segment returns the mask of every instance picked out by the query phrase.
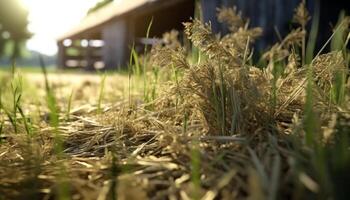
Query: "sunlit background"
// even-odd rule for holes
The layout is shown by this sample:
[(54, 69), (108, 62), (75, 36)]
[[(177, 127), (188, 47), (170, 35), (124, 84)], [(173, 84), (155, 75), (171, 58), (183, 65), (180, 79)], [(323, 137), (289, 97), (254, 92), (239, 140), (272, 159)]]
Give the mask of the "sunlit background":
[(22, 0), (24, 6), (29, 12), (29, 19), (30, 23), (28, 28), (30, 32), (34, 34), (32, 38), (27, 41), (27, 48), (47, 55), (53, 55), (57, 53), (56, 38), (58, 37), (75, 25), (79, 23), (80, 20), (86, 16), (87, 10), (101, 0)]

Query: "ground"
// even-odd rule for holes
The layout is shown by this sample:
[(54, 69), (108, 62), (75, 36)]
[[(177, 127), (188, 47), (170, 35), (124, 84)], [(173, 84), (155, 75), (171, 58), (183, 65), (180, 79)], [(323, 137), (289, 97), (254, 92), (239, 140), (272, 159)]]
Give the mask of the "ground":
[[(23, 109), (24, 114), (16, 113), (16, 122), (7, 119), (5, 110), (1, 114), (2, 124), (0, 151), (0, 199), (126, 199), (200, 199), (213, 199), (219, 195), (227, 195), (226, 199), (231, 199), (232, 195), (245, 195), (225, 189), (234, 177), (238, 179), (246, 178), (236, 170), (242, 170), (241, 164), (229, 161), (232, 156), (244, 162), (247, 158), (229, 150), (239, 148), (245, 141), (235, 137), (203, 137), (200, 143), (196, 135), (205, 131), (200, 122), (193, 121), (185, 128), (190, 133), (185, 135), (184, 125), (179, 122), (166, 120), (174, 108), (155, 110), (143, 101), (143, 78), (131, 77), (130, 84), (128, 75), (109, 73), (105, 74), (65, 73), (50, 72), (47, 77), (55, 97), (59, 116), (57, 124), (53, 125), (51, 112), (45, 87), (45, 77), (43, 73), (22, 71), (18, 68), (13, 76), (10, 71), (1, 71), (3, 102), (4, 106), (12, 104), (6, 101), (14, 98), (10, 95), (21, 95), (19, 109)], [(13, 89), (18, 86), (20, 92), (16, 93)]]

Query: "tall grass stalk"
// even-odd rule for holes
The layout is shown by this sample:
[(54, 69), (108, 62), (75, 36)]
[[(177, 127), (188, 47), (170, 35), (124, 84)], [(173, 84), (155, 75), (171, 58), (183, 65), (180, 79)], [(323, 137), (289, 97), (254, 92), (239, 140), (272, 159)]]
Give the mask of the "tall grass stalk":
[[(302, 39), (302, 47), (301, 45), (302, 50), (302, 54), (301, 55), (302, 59), (302, 63), (303, 67), (305, 65), (306, 49), (306, 35), (307, 34), (305, 34)], [(305, 22), (301, 24), (302, 28), (302, 30), (306, 33), (306, 25), (307, 21), (303, 21)], [(305, 7), (306, 5), (306, 0), (302, 0), (302, 5), (303, 3)], [(306, 13), (304, 12), (303, 14), (305, 15)]]
[(313, 17), (310, 34), (309, 33), (309, 37), (306, 49), (305, 62), (306, 64), (310, 64), (314, 57), (314, 53), (316, 45), (318, 32), (319, 27), (320, 15), (320, 4), (319, 0), (315, 0), (314, 14)]
[(129, 108), (131, 108), (131, 83), (132, 79), (133, 67), (133, 51), (135, 51), (134, 48), (135, 44), (133, 43), (131, 51), (131, 54), (129, 59), (128, 72), (128, 96)]
[(317, 112), (314, 108), (315, 103), (314, 94), (314, 78), (313, 65), (315, 60), (332, 40), (339, 30), (339, 26), (319, 51), (315, 57), (312, 61), (308, 66), (308, 70), (306, 90), (306, 101), (304, 109), (304, 116), (303, 125), (305, 133), (305, 143), (312, 151), (313, 156), (311, 161), (313, 165), (318, 181), (318, 183), (324, 188), (320, 191), (319, 196), (320, 197), (331, 194), (331, 188), (329, 184), (330, 182), (327, 163), (326, 152), (326, 148), (322, 142), (324, 136), (320, 134), (321, 132), (321, 123)]
[(314, 105), (313, 92), (313, 74), (312, 67), (309, 67), (307, 85), (306, 92), (306, 96), (305, 113), (304, 123), (305, 135), (305, 141), (308, 146), (312, 146), (315, 142), (315, 138), (314, 134), (318, 133), (316, 132), (317, 128), (316, 114), (315, 114), (313, 109)]
[(200, 181), (201, 171), (201, 162), (200, 157), (199, 142), (196, 138), (194, 141), (193, 139), (193, 143), (191, 151), (191, 179), (193, 186), (193, 190), (191, 195), (192, 199), (197, 200), (201, 199), (200, 198), (201, 180)]
[(66, 116), (66, 120), (69, 121), (70, 119), (70, 115), (72, 103), (74, 92), (74, 90), (72, 90), (69, 96), (67, 106)]
[(110, 153), (112, 154), (112, 162), (110, 175), (111, 177), (111, 199), (113, 200), (117, 200), (118, 198), (117, 188), (118, 184), (119, 168), (119, 166), (117, 164), (117, 159), (115, 154), (114, 153)]
[[(339, 29), (339, 31), (337, 31), (332, 39), (331, 44), (331, 51), (340, 51), (344, 49), (345, 40), (348, 32), (346, 29), (347, 29), (347, 27), (342, 25), (345, 17), (345, 12), (343, 9), (339, 15), (339, 16), (336, 28), (337, 26)], [(346, 46), (345, 47), (346, 49)]]
[(106, 77), (107, 77), (106, 74), (103, 74), (101, 78), (99, 93), (98, 103), (97, 107), (97, 111), (98, 113), (102, 113), (102, 105), (101, 105), (103, 100), (105, 87)]
[(12, 63), (11, 67), (11, 71), (12, 79), (16, 78), (15, 77), (16, 71), (16, 60), (14, 59), (12, 59), (11, 63), (12, 61), (11, 65)]
[[(49, 114), (50, 118), (50, 125), (55, 128), (55, 136), (56, 134), (58, 141), (56, 142), (61, 143), (59, 135), (58, 126), (59, 128), (59, 112), (56, 98), (52, 89), (49, 83), (48, 76), (43, 58), (40, 55), (40, 61), (43, 77), (44, 75), (45, 87), (46, 95), (48, 108), (50, 112)], [(58, 146), (58, 152), (61, 152), (62, 148)]]
[[(146, 76), (147, 78), (146, 68), (148, 64), (148, 59), (146, 55), (143, 65), (143, 81), (144, 79), (143, 86), (143, 94), (145, 102), (147, 102), (147, 95), (148, 97), (147, 92), (147, 80)], [(153, 21), (153, 16), (152, 18), (148, 25), (146, 34), (146, 38), (149, 38), (151, 27), (152, 29)], [(144, 54), (146, 54), (148, 50), (148, 45), (146, 44), (144, 48)]]
[(202, 22), (203, 18), (203, 15), (201, 6), (201, 2), (200, 1), (202, 0), (195, 0), (195, 11), (194, 15), (195, 19), (201, 20)]
[(32, 137), (33, 136), (33, 132), (32, 128), (31, 119), (25, 115), (25, 114), (22, 108), (18, 102), (17, 107), (17, 108), (22, 118), (24, 124), (25, 130), (28, 136)]
[(226, 133), (226, 112), (227, 114), (226, 107), (226, 103), (227, 97), (226, 93), (227, 89), (224, 78), (224, 70), (222, 65), (220, 65), (220, 70), (219, 74), (220, 78), (219, 77), (220, 83), (219, 87), (220, 91), (220, 97), (221, 95), (220, 102), (220, 113), (219, 113), (221, 128), (221, 135), (225, 135)]
[(15, 79), (14, 78), (12, 84), (11, 82), (11, 86), (12, 100), (13, 100), (12, 104), (13, 108), (12, 113), (12, 119), (15, 132), (16, 133), (18, 133), (17, 118), (17, 112), (18, 104), (20, 103), (21, 97), (21, 81), (19, 81), (19, 86), (15, 81)]
[(317, 57), (319, 57), (321, 54), (326, 48), (332, 40), (334, 36), (339, 32), (337, 31), (340, 31), (342, 26), (344, 25), (346, 21), (342, 21), (340, 25), (335, 29), (333, 33), (321, 48), (316, 55), (312, 60), (311, 64), (313, 64), (313, 63)]
[(17, 113), (19, 105), (21, 100), (22, 92), (22, 81), (21, 77), (16, 77), (13, 73), (11, 83), (11, 92), (10, 90), (12, 97), (12, 110), (8, 111), (2, 103), (1, 101), (0, 103), (2, 104), (1, 106), (8, 118), (13, 127), (15, 133), (18, 133), (18, 124)]
[(159, 72), (159, 68), (155, 67), (154, 66), (152, 70), (153, 74), (153, 78), (154, 78), (152, 86), (151, 95), (151, 100), (154, 101), (156, 99), (158, 86)]
[(275, 61), (272, 59), (269, 61), (268, 68), (271, 68), (272, 70), (273, 79), (271, 81), (272, 88), (270, 100), (270, 110), (271, 114), (275, 113), (277, 102), (277, 88), (276, 84), (278, 79), (276, 71), (276, 67), (277, 69)]
[(3, 132), (4, 122), (2, 121), (0, 121), (0, 145), (2, 142), (2, 138)]
[(54, 138), (54, 151), (59, 160), (59, 170), (58, 185), (58, 189), (57, 198), (60, 200), (69, 200), (70, 198), (69, 185), (67, 181), (66, 180), (67, 174), (66, 169), (64, 163), (61, 163), (61, 159), (62, 160), (64, 156), (63, 147), (63, 139), (59, 131), (59, 111), (57, 103), (57, 100), (51, 87), (49, 83), (48, 76), (46, 69), (46, 66), (42, 56), (40, 54), (39, 58), (40, 64), (44, 78), (46, 95), (47, 101), (47, 105), (49, 110), (50, 124), (52, 128), (53, 126)]
[(19, 113), (22, 119), (25, 130), (28, 136), (32, 137), (33, 136), (31, 120), (30, 118), (26, 116), (21, 105), (21, 102), (23, 90), (23, 81), (21, 76), (17, 76), (16, 78), (15, 76), (11, 84), (11, 86), (12, 90), (11, 90), (13, 97), (13, 108), (12, 119), (14, 128), (16, 134), (18, 131), (18, 125), (17, 112)]
[[(345, 11), (342, 11), (339, 16), (337, 27), (338, 31), (335, 32), (334, 36), (331, 41), (331, 51), (342, 51), (345, 60), (347, 63), (348, 56), (348, 52), (347, 47), (349, 40), (349, 33), (346, 26), (343, 24), (345, 20)], [(331, 89), (331, 98), (333, 102), (340, 106), (341, 106), (345, 103), (346, 88), (347, 72), (343, 71), (337, 71), (335, 75), (335, 82)]]
[(140, 77), (142, 73), (141, 65), (138, 53), (135, 51), (134, 46), (131, 51), (131, 59), (129, 65), (134, 67), (132, 69), (133, 74), (137, 76), (138, 77)]
[(0, 111), (2, 110), (5, 114), (8, 119), (13, 127), (16, 134), (17, 128), (16, 123), (14, 121), (11, 113), (5, 108), (3, 103), (1, 99), (0, 102)]
[(347, 74), (344, 72), (338, 71), (340, 72), (336, 72), (335, 77), (335, 82), (331, 90), (331, 96), (334, 103), (340, 106), (343, 106), (346, 100), (346, 86)]
[(272, 82), (271, 103), (271, 114), (273, 115), (276, 111), (278, 103), (277, 100), (278, 96), (278, 92), (277, 83), (283, 72), (284, 68), (284, 63), (280, 62), (276, 62), (273, 60), (271, 60), (272, 68), (272, 73), (273, 77), (271, 81)]
[(185, 110), (184, 116), (182, 117), (184, 117), (183, 120), (183, 133), (186, 134), (187, 133), (188, 125), (188, 118), (189, 118), (187, 113), (186, 112)]
[[(178, 90), (180, 87), (179, 80), (180, 72), (172, 63), (173, 78), (173, 82), (174, 81), (177, 88)], [(182, 95), (179, 89), (179, 92), (176, 93), (175, 100), (175, 107), (176, 113), (178, 112), (178, 108), (180, 99), (183, 99)]]
[(132, 106), (132, 100), (131, 93), (133, 86), (133, 82), (132, 84), (133, 79), (132, 79), (134, 75), (136, 78), (140, 78), (143, 73), (144, 73), (142, 68), (141, 67), (142, 65), (140, 61), (139, 56), (135, 49), (135, 44), (133, 43), (131, 50), (129, 62), (128, 71), (128, 81), (129, 105), (130, 109)]

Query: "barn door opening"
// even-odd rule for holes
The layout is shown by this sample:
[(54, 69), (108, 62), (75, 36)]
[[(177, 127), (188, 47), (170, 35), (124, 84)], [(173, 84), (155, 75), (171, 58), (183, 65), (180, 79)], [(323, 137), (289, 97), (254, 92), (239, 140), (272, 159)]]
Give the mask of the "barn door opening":
[[(183, 36), (183, 31), (184, 29), (183, 22), (189, 21), (192, 18), (194, 18), (195, 6), (195, 0), (186, 0), (169, 6), (164, 7), (160, 6), (157, 8), (152, 9), (136, 17), (134, 20), (135, 49), (141, 53), (144, 45), (151, 45), (159, 41), (162, 37), (165, 32), (170, 32), (171, 30), (175, 30), (179, 31), (180, 35), (180, 41)], [(148, 38), (146, 38), (146, 33), (151, 21), (152, 21), (152, 25), (149, 34)]]

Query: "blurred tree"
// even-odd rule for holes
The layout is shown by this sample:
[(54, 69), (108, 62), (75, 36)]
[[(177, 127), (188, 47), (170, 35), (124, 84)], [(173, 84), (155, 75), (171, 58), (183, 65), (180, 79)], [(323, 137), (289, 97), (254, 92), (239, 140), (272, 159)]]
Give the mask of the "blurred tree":
[(89, 14), (95, 11), (108, 4), (111, 2), (113, 2), (113, 0), (103, 0), (99, 2), (95, 5), (95, 6), (90, 9), (89, 8), (88, 14)]
[(21, 56), (21, 47), (24, 45), (25, 41), (31, 37), (31, 33), (27, 29), (28, 23), (28, 12), (21, 4), (20, 0), (0, 0), (0, 58), (4, 56), (8, 56), (14, 59)]

